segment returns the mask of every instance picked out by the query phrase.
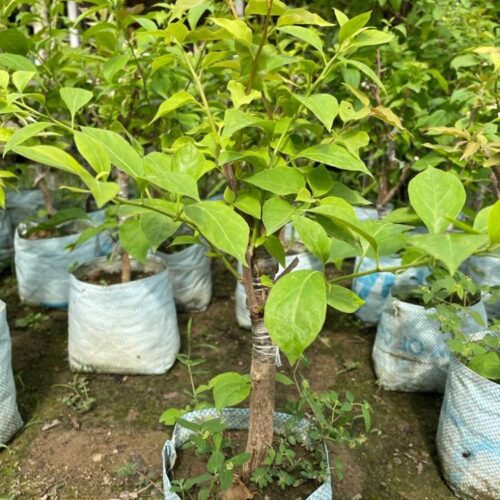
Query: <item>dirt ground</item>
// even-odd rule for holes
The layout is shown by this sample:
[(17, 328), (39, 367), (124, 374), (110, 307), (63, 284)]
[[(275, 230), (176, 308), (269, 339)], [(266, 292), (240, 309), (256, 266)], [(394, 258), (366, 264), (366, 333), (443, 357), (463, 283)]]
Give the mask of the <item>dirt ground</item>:
[[(161, 449), (171, 430), (158, 422), (160, 414), (170, 406), (183, 406), (189, 399), (183, 392), (188, 386), (187, 373), (178, 363), (164, 376), (133, 376), (85, 374), (76, 379), (67, 363), (67, 313), (26, 306), (19, 302), (14, 278), (8, 271), (0, 274), (0, 298), (7, 303), (13, 344), (13, 363), (18, 393), (18, 403), (26, 425), (0, 454), (0, 499), (56, 499), (77, 498), (103, 500), (118, 499), (161, 498)], [(436, 457), (435, 436), (441, 400), (440, 395), (393, 393), (377, 388), (371, 364), (371, 349), (375, 331), (346, 316), (331, 311), (320, 340), (306, 353), (312, 362), (308, 376), (314, 390), (351, 390), (358, 399), (367, 399), (373, 407), (373, 429), (365, 445), (355, 450), (339, 447), (331, 451), (344, 461), (344, 481), (335, 480), (335, 500), (396, 500), (400, 499), (437, 500), (454, 498), (441, 477)], [(248, 371), (250, 363), (250, 333), (238, 328), (234, 317), (233, 280), (219, 269), (215, 274), (215, 297), (207, 311), (194, 315), (192, 339), (193, 356), (206, 358), (207, 362), (200, 367), (199, 384), (218, 373), (231, 370)], [(83, 381), (88, 389), (88, 398), (75, 399), (73, 408), (67, 398), (75, 394), (74, 385)], [(179, 323), (184, 342), (188, 315), (180, 314)], [(280, 402), (293, 393), (279, 388)]]

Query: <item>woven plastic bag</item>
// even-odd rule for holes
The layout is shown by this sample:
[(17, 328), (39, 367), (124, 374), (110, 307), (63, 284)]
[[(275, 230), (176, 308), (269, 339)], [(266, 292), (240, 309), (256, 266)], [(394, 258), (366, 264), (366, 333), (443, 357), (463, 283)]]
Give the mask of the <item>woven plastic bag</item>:
[(463, 499), (500, 499), (500, 385), (482, 377), (468, 368), (457, 359), (452, 357), (437, 432), (437, 449), (444, 477), (456, 495)]
[[(465, 272), (478, 284), (491, 286), (500, 287), (500, 255), (483, 255), (481, 256), (473, 256), (466, 261), (465, 268)], [(489, 302), (489, 294), (485, 294), (484, 300), (489, 320), (500, 318), (500, 300), (493, 303)]]
[[(426, 309), (422, 306), (402, 301), (396, 298), (391, 294), (385, 302), (381, 319), (378, 326), (372, 354), (375, 372), (377, 376), (379, 385), (388, 390), (411, 392), (444, 392), (450, 356), (450, 352), (446, 342), (448, 338), (439, 328), (439, 324), (427, 316), (436, 312), (433, 308)], [(474, 333), (484, 328), (484, 325), (479, 325), (470, 315), (463, 320), (463, 333)], [(479, 313), (485, 322), (487, 317), (483, 302), (471, 306), (471, 311)]]
[(211, 301), (212, 291), (211, 258), (206, 255), (208, 248), (201, 244), (195, 244), (187, 247), (177, 252), (169, 254), (157, 251), (156, 255), (165, 261), (169, 270), (173, 287), (175, 302), (179, 310), (188, 311), (201, 311), (205, 309)]
[[(374, 325), (378, 323), (382, 314), (384, 304), (392, 288), (396, 283), (402, 286), (406, 284), (414, 286), (423, 282), (429, 271), (425, 268), (411, 268), (399, 274), (388, 272), (375, 273), (360, 277), (352, 280), (352, 290), (365, 301), (365, 304), (354, 313), (360, 320), (369, 325)], [(368, 271), (376, 268), (377, 264), (374, 258), (365, 257), (362, 261), (358, 269), (359, 261), (358, 257), (355, 262), (355, 268), (360, 272)], [(398, 255), (391, 257), (380, 257), (380, 263), (381, 267), (389, 267), (401, 265), (401, 259)]]
[(12, 369), (11, 348), (11, 342), (6, 313), (6, 306), (4, 302), (0, 301), (0, 444), (6, 444), (21, 427), (23, 423), (17, 407), (16, 398), (16, 391)]
[(89, 283), (78, 278), (97, 271), (120, 272), (121, 263), (117, 261), (108, 261), (102, 258), (81, 266), (71, 274), (68, 316), (69, 330), (68, 347), (70, 367), (75, 371), (112, 373), (163, 374), (173, 365), (180, 348), (180, 340), (175, 306), (169, 273), (163, 260), (151, 255), (144, 267), (132, 260), (132, 270), (142, 270), (153, 275), (126, 283), (103, 285)]
[(17, 226), (27, 218), (35, 216), (37, 212), (45, 207), (45, 202), (43, 193), (39, 190), (35, 189), (36, 190), (25, 190), (6, 192), (6, 207), (12, 226), (13, 233)]
[(103, 254), (102, 242), (106, 240), (107, 236), (99, 235), (90, 239), (70, 252), (65, 247), (75, 242), (80, 233), (59, 237), (36, 239), (30, 239), (19, 236), (27, 229), (28, 225), (20, 224), (16, 230), (14, 240), (16, 273), (19, 295), (22, 300), (32, 304), (41, 305), (47, 307), (64, 308), (68, 304), (70, 268), (80, 263), (86, 262)]
[[(163, 480), (165, 500), (180, 500), (180, 497), (175, 493), (171, 492), (171, 483), (169, 477), (170, 472), (173, 470), (177, 457), (176, 449), (181, 447), (189, 438), (193, 431), (176, 424), (172, 435), (172, 439), (166, 442), (163, 449)], [(221, 413), (213, 408), (203, 410), (193, 411), (183, 416), (183, 419), (193, 422), (199, 423), (216, 418), (222, 418), (230, 428), (239, 430), (248, 429), (249, 409), (235, 408), (224, 409)], [(333, 500), (333, 488), (330, 476), (322, 485), (307, 497), (307, 500)], [(274, 412), (274, 432), (277, 434), (285, 434), (287, 424), (291, 421), (292, 416), (287, 414)], [(307, 441), (307, 430), (311, 424), (306, 420), (297, 421), (296, 431), (299, 437), (303, 442)], [(324, 444), (324, 450), (327, 466), (329, 466), (328, 451)], [(283, 498), (292, 498), (287, 496), (283, 496)], [(284, 495), (287, 493), (285, 489)]]
[(13, 244), (11, 226), (10, 218), (7, 211), (3, 210), (0, 210), (0, 270), (8, 266), (10, 263), (13, 250)]
[[(242, 328), (251, 329), (251, 320), (247, 305), (247, 297), (245, 289), (241, 282), (237, 282), (235, 293), (235, 312), (238, 325)], [(286, 266), (289, 266), (297, 257), (298, 261), (297, 266), (291, 271), (304, 270), (314, 270), (323, 271), (323, 263), (317, 258), (308, 252), (305, 252), (294, 255), (286, 256)], [(280, 264), (277, 276), (285, 270)], [(241, 276), (242, 272), (242, 266), (239, 264), (238, 270)]]

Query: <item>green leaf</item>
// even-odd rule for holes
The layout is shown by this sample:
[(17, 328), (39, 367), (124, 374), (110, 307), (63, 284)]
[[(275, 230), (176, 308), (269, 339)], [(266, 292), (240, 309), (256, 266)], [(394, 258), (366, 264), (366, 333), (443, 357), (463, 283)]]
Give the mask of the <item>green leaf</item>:
[(449, 224), (449, 218), (455, 219), (462, 209), (465, 203), (466, 197), (465, 189), (459, 179), (451, 173), (435, 169), (431, 167), (420, 173), (410, 181), (408, 191), (411, 204), (417, 214), (432, 233), (440, 233), (446, 230)]
[(349, 18), (341, 11), (337, 9), (334, 9), (335, 16), (338, 22), (340, 27), (341, 27), (349, 21)]
[(305, 180), (303, 175), (295, 168), (282, 166), (263, 170), (251, 176), (244, 179), (245, 182), (279, 195), (295, 194), (296, 193), (305, 186)]
[(500, 380), (500, 352), (488, 352), (476, 355), (472, 359), (468, 364), (469, 368), (485, 378), (496, 381), (496, 380)]
[(22, 144), (31, 138), (34, 137), (44, 130), (48, 128), (53, 126), (53, 124), (48, 122), (37, 122), (28, 125), (22, 128), (17, 130), (9, 139), (4, 146), (3, 155), (5, 156), (6, 153), (18, 146)]
[(335, 117), (337, 116), (339, 109), (339, 105), (337, 99), (333, 96), (329, 94), (318, 94), (307, 97), (292, 94), (299, 102), (313, 113), (321, 122), (329, 132), (331, 131)]
[(331, 284), (328, 288), (327, 301), (328, 305), (335, 309), (345, 313), (352, 313), (359, 309), (365, 302), (364, 300), (359, 297), (353, 292), (347, 288), (340, 286)]
[(37, 73), (30, 71), (16, 71), (12, 76), (12, 80), (16, 88), (21, 94), (25, 89), (28, 84), (33, 78)]
[(102, 208), (105, 204), (112, 200), (114, 197), (118, 195), (120, 189), (118, 184), (114, 182), (102, 182), (92, 179), (92, 182), (90, 179), (86, 182), (97, 204), (98, 208)]
[(160, 417), (159, 422), (164, 424), (168, 426), (174, 426), (178, 418), (182, 417), (185, 413), (186, 412), (182, 410), (177, 408), (171, 408), (164, 411)]
[(152, 164), (146, 164), (146, 171), (142, 178), (155, 185), (171, 193), (178, 194), (189, 197), (196, 200), (199, 200), (198, 186), (194, 178), (189, 175), (171, 172), (159, 169), (152, 169)]
[(285, 250), (281, 241), (277, 236), (273, 235), (268, 235), (264, 242), (264, 246), (270, 255), (276, 259), (281, 265), (284, 269), (286, 266), (286, 259)]
[(120, 244), (127, 253), (140, 262), (145, 263), (147, 259), (148, 252), (150, 249), (150, 244), (145, 234), (141, 229), (141, 224), (139, 219), (129, 219), (119, 225), (119, 236)]
[(250, 393), (251, 387), (250, 377), (247, 375), (242, 375), (236, 372), (228, 372), (217, 375), (209, 381), (209, 385), (213, 390), (213, 395), (216, 409), (221, 410), (227, 407), (237, 405), (246, 399)]
[(475, 252), (488, 243), (489, 239), (487, 235), (480, 235), (447, 233), (445, 234), (428, 234), (412, 236), (408, 239), (412, 245), (439, 260), (446, 266), (451, 275), (455, 274), (461, 264)]
[(83, 132), (87, 135), (99, 141), (106, 150), (112, 163), (117, 167), (129, 175), (135, 178), (139, 176), (143, 175), (144, 171), (142, 159), (136, 151), (125, 139), (115, 132), (87, 127), (83, 127)]
[(306, 348), (313, 342), (320, 332), (325, 319), (327, 303), (326, 298), (326, 283), (322, 273), (309, 270), (300, 270), (288, 274), (279, 279), (272, 288), (265, 307), (265, 324), (273, 341), (287, 357), (290, 363), (294, 364), (301, 356)]
[(497, 200), (495, 204), (492, 206), (488, 216), (488, 233), (490, 237), (491, 242), (496, 243), (500, 243), (500, 200)]
[(332, 179), (331, 175), (324, 165), (322, 165), (313, 168), (309, 173), (307, 177), (308, 182), (312, 190), (314, 196), (317, 197), (321, 196), (327, 193), (334, 187), (334, 183)]
[(363, 161), (350, 153), (342, 146), (335, 144), (320, 144), (306, 149), (297, 154), (295, 158), (304, 158), (330, 166), (345, 170), (362, 172), (373, 177), (363, 162)]
[(59, 92), (63, 101), (70, 112), (72, 122), (73, 124), (76, 113), (90, 101), (93, 97), (93, 93), (87, 90), (79, 88), (73, 87), (64, 87), (59, 90)]
[(158, 109), (156, 114), (151, 123), (175, 110), (187, 105), (188, 104), (198, 104), (195, 98), (189, 93), (185, 91), (180, 91), (175, 94), (163, 102)]
[(385, 87), (381, 81), (370, 67), (363, 63), (359, 61), (351, 59), (345, 61), (346, 63), (356, 67), (358, 69), (374, 82), (380, 88), (385, 92)]
[(224, 127), (222, 135), (222, 139), (228, 139), (235, 133), (245, 128), (254, 126), (262, 122), (262, 119), (244, 112), (238, 109), (229, 109), (225, 111), (224, 123)]
[(8, 53), (0, 53), (0, 66), (11, 70), (18, 71), (24, 71), (37, 72), (37, 68), (31, 61), (31, 60), (21, 55)]
[(30, 39), (22, 32), (16, 29), (4, 29), (0, 33), (0, 49), (4, 52), (13, 54), (26, 55), (30, 49), (31, 43)]
[(189, 142), (177, 150), (172, 157), (171, 164), (171, 168), (172, 172), (189, 176), (197, 180), (206, 173), (206, 162), (205, 157), (203, 154), (193, 143)]
[(300, 239), (311, 253), (320, 259), (323, 263), (327, 263), (330, 253), (331, 241), (321, 224), (302, 215), (302, 216), (293, 216), (293, 224), (298, 233)]
[(366, 29), (357, 35), (353, 41), (350, 46), (358, 48), (366, 46), (371, 46), (385, 44), (393, 40), (394, 36), (393, 34), (380, 31), (373, 29)]
[(220, 202), (204, 201), (192, 205), (186, 206), (184, 210), (187, 215), (196, 225), (201, 233), (212, 245), (234, 257), (246, 266), (246, 252), (249, 239), (249, 227), (243, 218), (226, 205)]
[(293, 385), (294, 383), (290, 378), (285, 375), (281, 373), (276, 373), (275, 378), (276, 381), (286, 386)]
[(125, 67), (129, 60), (129, 56), (123, 54), (119, 54), (107, 60), (103, 66), (102, 73), (106, 81), (110, 83), (113, 81), (116, 74)]
[(293, 215), (297, 212), (297, 208), (292, 205), (282, 198), (271, 198), (265, 201), (262, 210), (262, 220), (266, 229), (266, 234), (270, 235), (292, 220)]
[[(267, 15), (269, 8), (268, 6), (269, 4), (268, 0), (249, 0), (249, 1), (245, 9), (245, 15)], [(274, 0), (272, 6), (270, 14), (274, 16), (278, 16), (284, 13), (288, 8), (286, 4), (280, 0)]]
[(111, 164), (108, 153), (102, 144), (97, 140), (92, 137), (81, 132), (75, 131), (74, 134), (74, 138), (76, 146), (79, 152), (97, 174), (109, 174), (111, 169)]
[(248, 190), (244, 189), (239, 191), (236, 199), (234, 202), (235, 206), (244, 213), (248, 214), (257, 219), (261, 219), (261, 205), (260, 201), (261, 195), (259, 191), (255, 189), (250, 189)]
[(279, 27), (290, 25), (316, 25), (322, 27), (328, 27), (333, 25), (326, 21), (318, 15), (310, 12), (303, 8), (297, 8), (295, 9), (288, 9), (282, 14), (278, 20), (277, 25)]
[(390, 109), (383, 106), (378, 106), (371, 109), (371, 114), (376, 117), (388, 124), (393, 126), (401, 130), (404, 129), (399, 117)]
[(320, 37), (316, 32), (309, 28), (305, 28), (301, 26), (287, 26), (278, 28), (280, 32), (285, 33), (306, 43), (310, 45), (317, 50), (324, 58), (323, 43)]
[(231, 37), (249, 47), (251, 46), (253, 36), (252, 31), (246, 23), (240, 20), (229, 19), (225, 18), (211, 18), (210, 20), (215, 24), (223, 29), (231, 35)]
[[(222, 466), (224, 462), (225, 458), (224, 454), (220, 451), (218, 450), (214, 450), (216, 451), (213, 451), (207, 463), (207, 469), (210, 473), (214, 474), (219, 471)], [(221, 410), (223, 408), (221, 407), (217, 407), (217, 409)]]
[(230, 80), (227, 87), (231, 94), (231, 98), (235, 109), (238, 109), (242, 106), (249, 104), (256, 99), (261, 99), (262, 95), (260, 91), (256, 90), (252, 90), (247, 94), (245, 87), (241, 83), (234, 80)]
[(340, 45), (345, 41), (350, 38), (362, 28), (364, 27), (369, 20), (371, 15), (371, 11), (369, 12), (363, 13), (351, 19), (344, 23), (340, 29), (338, 37), (339, 43)]

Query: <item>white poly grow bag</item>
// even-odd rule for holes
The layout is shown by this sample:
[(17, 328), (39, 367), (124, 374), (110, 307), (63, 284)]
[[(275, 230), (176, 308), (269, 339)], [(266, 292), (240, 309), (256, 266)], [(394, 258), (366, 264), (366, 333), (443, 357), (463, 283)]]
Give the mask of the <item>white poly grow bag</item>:
[(43, 193), (40, 190), (36, 189), (34, 190), (24, 190), (8, 192), (6, 194), (6, 209), (9, 215), (12, 226), (12, 230), (14, 233), (15, 228), (28, 217), (36, 216), (37, 212), (45, 207), (45, 202)]
[(456, 496), (463, 499), (500, 499), (500, 385), (482, 377), (468, 368), (457, 359), (452, 357), (437, 432), (437, 449), (444, 477)]
[[(242, 328), (251, 329), (251, 320), (247, 305), (247, 295), (243, 284), (238, 280), (235, 291), (235, 312), (238, 325)], [(315, 270), (322, 271), (324, 267), (321, 260), (309, 253), (305, 252), (294, 255), (286, 256), (286, 266), (289, 266), (297, 257), (298, 263), (292, 272), (300, 270)], [(280, 264), (277, 277), (285, 270)], [(237, 268), (241, 276), (242, 273), (242, 267), (240, 263)]]
[(78, 233), (65, 236), (33, 240), (21, 237), (19, 233), (26, 229), (26, 225), (22, 224), (16, 229), (14, 240), (16, 273), (19, 295), (22, 300), (29, 303), (49, 307), (66, 307), (68, 302), (70, 269), (76, 265), (94, 259), (104, 253), (101, 243), (103, 240), (102, 234), (90, 239), (70, 252), (65, 248), (76, 241), (79, 236)]
[[(483, 255), (470, 257), (465, 264), (465, 273), (472, 278), (474, 282), (480, 285), (484, 285), (500, 287), (500, 255)], [(493, 303), (489, 302), (489, 294), (485, 294), (484, 299), (488, 317), (491, 320), (500, 318), (500, 300)]]
[[(175, 493), (171, 491), (171, 484), (169, 475), (174, 468), (177, 457), (177, 449), (186, 443), (193, 431), (176, 424), (172, 435), (172, 439), (166, 442), (163, 449), (163, 478), (164, 494), (165, 500), (180, 500), (181, 498)], [(222, 417), (229, 428), (239, 430), (248, 429), (249, 409), (235, 408), (225, 409), (220, 412), (212, 408), (210, 409), (200, 410), (191, 412), (181, 417), (188, 421), (200, 423), (206, 421), (216, 418)], [(306, 500), (333, 500), (333, 486), (330, 476), (324, 483), (308, 496)], [(293, 419), (289, 414), (274, 412), (274, 432), (277, 434), (285, 434), (288, 423)], [(299, 438), (306, 442), (308, 437), (307, 432), (311, 424), (307, 420), (303, 419), (296, 423), (296, 430)], [(325, 463), (329, 466), (328, 450), (324, 444)], [(285, 489), (283, 498), (291, 498), (284, 495), (288, 492)], [(293, 492), (292, 488), (289, 493)]]
[[(378, 323), (382, 314), (384, 304), (392, 288), (396, 283), (400, 286), (414, 286), (423, 283), (429, 272), (428, 268), (420, 268), (411, 268), (399, 274), (391, 272), (379, 272), (353, 279), (351, 287), (354, 292), (365, 301), (365, 304), (355, 312), (356, 317), (368, 325), (374, 325)], [(377, 264), (374, 259), (367, 257), (363, 259), (358, 269), (360, 259), (357, 257), (355, 263), (355, 269), (360, 272), (364, 272), (376, 268)], [(401, 265), (401, 258), (397, 256), (391, 257), (380, 257), (380, 263), (381, 267), (389, 267)]]
[[(374, 368), (379, 383), (384, 389), (409, 392), (444, 392), (449, 363), (451, 354), (446, 341), (450, 338), (441, 331), (437, 322), (427, 317), (436, 311), (432, 308), (426, 309), (422, 306), (402, 301), (396, 298), (391, 294), (385, 302), (381, 319), (378, 326), (372, 353)], [(474, 333), (484, 328), (484, 325), (479, 325), (470, 315), (464, 319), (463, 333)], [(480, 314), (485, 322), (487, 317), (483, 302), (472, 305), (470, 309)]]
[(16, 391), (12, 369), (11, 342), (6, 313), (6, 306), (4, 302), (0, 301), (0, 444), (6, 444), (21, 427), (23, 423), (17, 407), (16, 398)]
[(156, 255), (161, 258), (166, 262), (172, 282), (174, 294), (175, 302), (179, 309), (185, 311), (201, 311), (205, 309), (211, 301), (212, 291), (211, 258), (206, 255), (208, 248), (201, 244), (193, 244), (179, 251), (169, 254), (157, 250)]
[(70, 367), (75, 371), (113, 373), (163, 374), (173, 365), (180, 348), (180, 340), (175, 306), (170, 277), (164, 261), (158, 257), (150, 256), (145, 267), (132, 260), (132, 269), (137, 270), (142, 269), (156, 274), (135, 281), (108, 285), (100, 285), (88, 283), (77, 277), (86, 276), (89, 271), (103, 270), (110, 272), (120, 272), (121, 262), (99, 259), (81, 266), (71, 275), (68, 314), (69, 330), (68, 347)]
[(7, 211), (4, 210), (0, 210), (0, 270), (8, 266), (10, 262), (13, 250), (13, 246), (11, 225), (10, 218)]

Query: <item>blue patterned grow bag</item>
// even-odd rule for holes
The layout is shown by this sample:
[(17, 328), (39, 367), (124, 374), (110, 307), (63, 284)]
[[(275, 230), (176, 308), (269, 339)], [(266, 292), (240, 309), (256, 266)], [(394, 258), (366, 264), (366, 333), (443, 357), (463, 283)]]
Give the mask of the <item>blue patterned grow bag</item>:
[[(182, 446), (193, 432), (181, 426), (176, 425), (173, 432), (172, 439), (166, 442), (163, 449), (163, 479), (165, 500), (181, 500), (177, 494), (170, 491), (171, 485), (168, 474), (174, 467), (177, 456), (176, 449)], [(183, 416), (183, 419), (194, 422), (201, 422), (222, 416), (224, 420), (232, 429), (248, 429), (249, 409), (234, 408), (226, 409), (220, 412), (213, 408), (191, 412)], [(310, 495), (306, 500), (333, 500), (333, 488), (331, 478), (330, 478)], [(288, 414), (275, 412), (274, 417), (274, 422), (275, 432), (279, 434), (284, 434), (286, 425), (293, 417)], [(302, 420), (297, 423), (297, 431), (300, 437), (305, 441), (307, 438), (307, 430), (311, 424), (306, 420)], [(329, 467), (328, 451), (325, 444), (324, 449), (327, 464)]]

